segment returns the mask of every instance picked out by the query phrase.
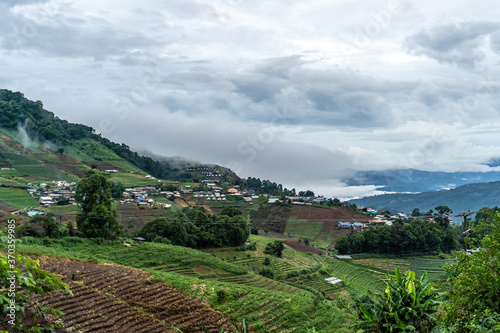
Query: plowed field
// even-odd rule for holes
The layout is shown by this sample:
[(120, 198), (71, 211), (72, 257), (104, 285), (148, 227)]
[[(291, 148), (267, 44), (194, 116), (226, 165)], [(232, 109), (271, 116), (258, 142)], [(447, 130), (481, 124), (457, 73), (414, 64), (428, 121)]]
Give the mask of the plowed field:
[(326, 207), (302, 206), (298, 206), (294, 205), (291, 210), (290, 215), (295, 217), (299, 220), (306, 220), (310, 222), (314, 221), (347, 222), (360, 222), (367, 221), (370, 219), (368, 217), (351, 209), (344, 207)]
[(172, 332), (173, 325), (185, 332), (204, 332), (203, 324), (211, 332), (219, 332), (224, 325), (227, 329), (231, 326), (228, 317), (197, 300), (191, 299), (174, 289), (163, 283), (154, 282), (147, 273), (136, 269), (113, 265), (100, 265), (84, 262), (71, 261), (65, 259), (43, 258), (39, 260), (41, 268), (49, 271), (61, 277), (63, 281), (69, 285), (74, 296), (51, 293), (46, 294), (44, 298), (38, 300), (41, 304), (59, 309), (65, 313), (64, 323), (65, 327), (59, 332), (125, 332), (137, 333), (144, 332)]

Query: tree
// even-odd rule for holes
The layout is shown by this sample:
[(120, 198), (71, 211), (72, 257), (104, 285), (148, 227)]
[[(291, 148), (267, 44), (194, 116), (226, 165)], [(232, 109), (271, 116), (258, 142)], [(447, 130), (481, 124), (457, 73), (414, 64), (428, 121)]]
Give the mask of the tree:
[(123, 227), (116, 219), (117, 212), (111, 208), (110, 190), (112, 185), (106, 175), (96, 170), (90, 170), (87, 176), (81, 179), (77, 186), (75, 196), (76, 202), (80, 204), (80, 211), (77, 215), (76, 220), (79, 231), (83, 233), (86, 237), (96, 238), (101, 237), (107, 239), (114, 239), (121, 235), (123, 231)]
[(42, 224), (46, 235), (50, 238), (56, 238), (60, 237), (61, 233), (60, 230), (60, 226), (59, 222), (55, 220), (52, 216), (47, 215), (43, 217)]
[(416, 217), (420, 216), (421, 212), (419, 208), (415, 208), (415, 210), (414, 208), (411, 214), (411, 216)]
[(276, 240), (272, 243), (268, 243), (264, 251), (264, 253), (272, 255), (274, 255), (280, 258), (282, 257), (282, 253), (284, 249), (284, 245), (283, 241), (279, 240)]
[(238, 216), (242, 215), (242, 211), (237, 208), (233, 207), (225, 207), (220, 213), (219, 215), (226, 215), (230, 217)]
[(500, 301), (498, 296), (500, 293), (500, 213), (496, 213), (492, 220), (482, 220), (476, 228), (478, 234), (482, 234), (483, 230), (490, 230), (480, 241), (479, 251), (472, 254), (462, 251), (458, 253), (456, 262), (445, 267), (448, 277), (449, 291), (447, 295), (449, 300), (446, 306), (447, 314), (446, 323), (460, 332), (469, 331), (467, 327), (473, 323), (489, 322), (492, 326), (484, 328), (484, 332), (494, 331), (495, 325), (497, 329), (500, 325)]
[(434, 221), (442, 227), (444, 228), (448, 228), (449, 224), (449, 220), (448, 218), (449, 214), (453, 213), (453, 211), (447, 206), (439, 206), (434, 208), (437, 212), (437, 215), (434, 217)]
[(111, 192), (112, 198), (118, 199), (123, 198), (123, 192), (125, 191), (125, 187), (122, 183), (118, 182), (114, 183), (112, 183)]
[(429, 332), (436, 326), (436, 320), (434, 316), (438, 302), (436, 301), (437, 295), (432, 285), (427, 278), (427, 273), (424, 273), (418, 280), (415, 276), (415, 272), (411, 271), (407, 271), (402, 275), (397, 267), (394, 279), (388, 273), (385, 281), (386, 287), (383, 295), (375, 294), (374, 298), (365, 297), (358, 302), (358, 314), (360, 321), (356, 324), (357, 328), (363, 329), (367, 332)]
[[(55, 332), (54, 328), (64, 326), (60, 320), (64, 315), (62, 312), (53, 308), (42, 306), (35, 306), (32, 302), (32, 296), (35, 294), (42, 296), (47, 292), (52, 291), (61, 291), (73, 295), (67, 284), (63, 283), (60, 278), (56, 278), (53, 274), (40, 270), (38, 261), (19, 255), (12, 255), (2, 254), (0, 265), (0, 289), (2, 293), (0, 297), (0, 312), (1, 322), (4, 329), (10, 329), (10, 332), (24, 331), (31, 332)], [(33, 313), (33, 324), (31, 328), (23, 325), (23, 318), (20, 314), (25, 315), (28, 310)], [(46, 315), (50, 315), (54, 316), (52, 320)]]

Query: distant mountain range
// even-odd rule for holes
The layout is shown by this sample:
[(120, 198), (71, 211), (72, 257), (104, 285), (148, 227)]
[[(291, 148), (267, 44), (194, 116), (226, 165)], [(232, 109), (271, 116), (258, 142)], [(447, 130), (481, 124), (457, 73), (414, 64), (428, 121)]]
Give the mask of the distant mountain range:
[(349, 201), (358, 205), (368, 206), (380, 209), (387, 209), (393, 211), (411, 213), (414, 208), (419, 208), (423, 213), (440, 205), (445, 205), (452, 209), (455, 214), (469, 210), (476, 211), (484, 207), (489, 207), (500, 206), (500, 180), (495, 182), (477, 183), (466, 184), (450, 190), (445, 190), (429, 192), (424, 192), (416, 194), (388, 194), (363, 198)]
[(500, 172), (496, 171), (484, 172), (437, 172), (423, 171), (412, 169), (397, 169), (395, 170), (371, 171), (362, 171), (356, 172), (355, 176), (344, 179), (343, 180), (348, 186), (369, 185), (373, 185), (380, 186), (379, 190), (390, 192), (395, 192), (412, 193), (453, 189), (459, 186), (472, 183), (480, 183), (496, 181), (500, 181)]

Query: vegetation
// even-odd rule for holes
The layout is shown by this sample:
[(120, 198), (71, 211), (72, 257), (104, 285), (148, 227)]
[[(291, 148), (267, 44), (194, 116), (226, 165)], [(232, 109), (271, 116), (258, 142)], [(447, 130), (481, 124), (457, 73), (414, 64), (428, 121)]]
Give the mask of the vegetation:
[(500, 214), (496, 213), (481, 221), (476, 230), (479, 234), (481, 230), (492, 230), (481, 239), (479, 251), (472, 254), (468, 254), (462, 251), (457, 254), (457, 262), (445, 267), (448, 275), (448, 301), (446, 305), (446, 324), (459, 332), (488, 332), (500, 330), (500, 287)]
[(0, 187), (0, 196), (2, 199), (1, 201), (8, 205), (13, 207), (17, 209), (22, 209), (31, 207), (35, 207), (39, 204), (26, 190), (22, 189), (14, 188)]
[(270, 243), (268, 243), (264, 251), (264, 253), (277, 256), (279, 259), (280, 257), (281, 259), (284, 248), (284, 246), (283, 241), (279, 240), (275, 240), (274, 242)]
[[(239, 321), (243, 318), (257, 331), (266, 332), (276, 332), (289, 331), (304, 332), (312, 326), (330, 332), (349, 332), (348, 327), (354, 318), (351, 314), (340, 309), (331, 301), (322, 299), (316, 300), (310, 292), (268, 279), (256, 274), (249, 273), (245, 265), (237, 265), (200, 251), (178, 246), (150, 243), (136, 244), (126, 247), (115, 241), (110, 242), (72, 237), (57, 239), (37, 239), (28, 237), (21, 240), (17, 246), (19, 251), (27, 251), (34, 253), (90, 259), (96, 262), (113, 263), (142, 269), (150, 273), (155, 280), (164, 282), (188, 295), (207, 301), (214, 307)], [(304, 253), (299, 253), (289, 248), (285, 248), (280, 264), (286, 260), (293, 262), (299, 267), (315, 262), (311, 256)], [(217, 293), (220, 289), (225, 290), (225, 301), (219, 302)], [(256, 242), (266, 238), (261, 236), (254, 236)], [(234, 253), (241, 253), (242, 257), (247, 257), (244, 251), (239, 250)], [(227, 249), (220, 249), (220, 254), (228, 254)], [(276, 272), (282, 267), (271, 265)], [(259, 245), (257, 252), (262, 253), (263, 246)], [(262, 258), (257, 262), (262, 268)], [(0, 247), (3, 240), (0, 236)]]
[[(53, 274), (47, 272), (40, 269), (37, 261), (31, 259), (21, 255), (12, 255), (2, 254), (0, 265), (0, 289), (3, 293), (0, 297), (0, 308), (3, 328), (7, 329), (11, 332), (23, 331), (32, 332), (55, 332), (55, 328), (59, 328), (63, 327), (62, 321), (59, 319), (65, 315), (60, 311), (50, 307), (34, 305), (32, 299), (34, 295), (38, 295), (43, 296), (46, 292), (53, 291), (60, 291), (73, 295), (67, 284), (63, 283), (60, 278), (56, 278)], [(32, 312), (33, 320), (31, 325), (23, 324), (23, 317), (28, 311)]]
[(77, 215), (76, 220), (79, 232), (86, 236), (91, 238), (100, 237), (107, 239), (115, 239), (123, 233), (123, 226), (119, 224), (116, 218), (116, 211), (111, 208), (110, 191), (112, 184), (105, 175), (95, 170), (91, 170), (78, 184), (75, 195), (75, 200), (80, 204), (81, 210)]
[(144, 226), (144, 228), (137, 234), (149, 241), (155, 241), (160, 236), (163, 242), (171, 243), (175, 245), (188, 246), (194, 248), (219, 247), (226, 246), (242, 246), (249, 236), (249, 228), (247, 223), (241, 215), (240, 211), (236, 209), (240, 214), (231, 209), (225, 209), (219, 215), (207, 214), (202, 206), (191, 209), (187, 208), (182, 212), (171, 214), (167, 216), (158, 217)]
[(416, 279), (414, 271), (407, 271), (402, 275), (397, 267), (394, 279), (388, 273), (385, 281), (386, 287), (383, 295), (377, 294), (371, 298), (367, 296), (363, 297), (359, 302), (359, 310), (358, 314), (360, 319), (356, 326), (368, 332), (430, 332), (436, 325), (437, 321), (435, 317), (437, 302), (437, 295), (432, 284), (428, 282), (426, 273), (420, 279)]
[(364, 253), (395, 253), (399, 254), (429, 251), (445, 252), (459, 248), (458, 238), (459, 240), (458, 232), (450, 228), (442, 227), (436, 223), (419, 220), (414, 220), (410, 223), (404, 223), (400, 220), (396, 220), (392, 226), (376, 226), (360, 232), (346, 235), (337, 242), (335, 247), (341, 254)]

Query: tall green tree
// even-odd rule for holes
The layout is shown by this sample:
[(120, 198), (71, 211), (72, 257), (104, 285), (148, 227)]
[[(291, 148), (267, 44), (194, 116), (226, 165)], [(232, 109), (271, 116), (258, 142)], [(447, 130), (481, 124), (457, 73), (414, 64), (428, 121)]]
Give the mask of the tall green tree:
[(75, 199), (80, 206), (80, 212), (77, 214), (76, 219), (78, 230), (83, 233), (86, 237), (97, 238), (114, 239), (121, 235), (123, 231), (123, 227), (116, 219), (117, 213), (111, 206), (111, 190), (112, 184), (106, 175), (96, 170), (90, 170), (87, 176), (81, 179), (76, 188)]

